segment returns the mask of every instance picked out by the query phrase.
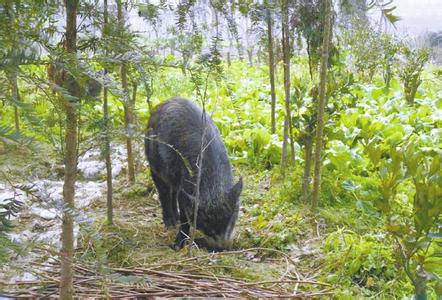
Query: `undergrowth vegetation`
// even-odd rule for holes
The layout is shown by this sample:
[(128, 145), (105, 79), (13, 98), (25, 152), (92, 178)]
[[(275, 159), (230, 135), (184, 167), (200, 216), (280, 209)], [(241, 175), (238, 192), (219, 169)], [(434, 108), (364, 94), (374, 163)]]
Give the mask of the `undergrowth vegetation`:
[[(424, 80), (416, 89), (414, 102), (407, 101), (399, 77), (390, 78), (387, 87), (383, 79), (375, 76), (370, 84), (335, 69), (329, 79), (337, 87), (331, 90), (326, 110), (327, 115), (325, 153), (320, 206), (316, 215), (311, 213), (307, 203), (301, 199), (301, 191), (304, 157), (302, 141), (295, 142), (295, 160), (282, 179), (278, 167), (281, 156), (283, 126), (278, 126), (275, 135), (270, 132), (270, 97), (265, 68), (236, 61), (229, 67), (225, 66), (221, 80), (208, 82), (207, 111), (211, 113), (223, 137), (237, 175), (242, 175), (246, 183), (242, 196), (242, 204), (234, 246), (238, 249), (258, 247), (281, 250), (297, 257), (299, 268), (336, 287), (337, 295), (401, 297), (413, 294), (413, 285), (424, 277), (432, 295), (440, 294), (441, 262), (441, 227), (434, 227), (433, 218), (439, 218), (441, 210), (441, 171), (442, 81), (439, 68), (427, 68), (423, 74)], [(152, 183), (141, 152), (137, 154), (138, 182), (128, 190), (121, 182), (115, 188), (115, 225), (105, 225), (105, 214), (82, 227), (77, 258), (103, 265), (103, 269), (109, 263), (124, 267), (178, 254), (169, 248), (174, 232), (164, 230)], [(58, 125), (57, 106), (42, 100), (48, 95), (30, 84), (27, 102), (33, 105), (32, 113), (23, 117), (22, 134), (42, 143), (55, 145), (55, 158), (63, 151), (63, 127)], [(292, 95), (294, 133), (298, 138), (303, 135), (308, 118), (306, 114), (313, 101), (311, 93), (312, 84), (300, 78), (307, 78), (308, 62), (302, 58), (296, 58), (294, 72), (295, 90)], [(192, 81), (179, 69), (158, 69), (153, 81), (153, 106), (176, 94), (198, 100)], [(238, 263), (238, 267), (226, 267), (221, 273), (247, 278), (266, 280), (268, 270), (279, 266), (243, 265), (233, 258), (223, 257), (226, 266)], [(111, 95), (109, 100), (112, 130), (117, 141), (122, 139), (121, 123), (123, 111), (118, 99)], [(88, 142), (87, 147), (99, 146), (101, 140), (92, 138), (101, 132), (98, 121), (82, 125), (80, 138)], [(136, 104), (138, 143), (142, 143), (143, 131), (149, 115), (148, 104), (140, 100)], [(97, 100), (90, 100), (81, 105), (81, 119), (97, 120), (102, 110)], [(277, 124), (284, 122), (282, 79), (280, 75), (277, 79)], [(13, 112), (6, 107), (2, 113), (2, 125), (12, 122)], [(27, 72), (41, 77), (44, 69), (29, 65)], [(142, 100), (146, 95), (140, 89), (138, 97)], [(103, 209), (103, 202), (96, 206)], [(0, 252), (0, 260), (6, 255)]]
[[(370, 0), (192, 1), (47, 1), (7, 0), (0, 3), (0, 230), (0, 295), (27, 297), (127, 298), (164, 296), (309, 297), (408, 299), (442, 298), (442, 106), (441, 31), (423, 38), (428, 49), (389, 30), (399, 21), (393, 1)], [(214, 127), (195, 126), (197, 115), (151, 114), (156, 105), (178, 95), (192, 100), (211, 116), (221, 135), (220, 139)], [(180, 228), (175, 226), (178, 199)], [(235, 223), (232, 250), (229, 237)], [(206, 132), (214, 138), (205, 145)], [(380, 12), (379, 24), (372, 16)]]

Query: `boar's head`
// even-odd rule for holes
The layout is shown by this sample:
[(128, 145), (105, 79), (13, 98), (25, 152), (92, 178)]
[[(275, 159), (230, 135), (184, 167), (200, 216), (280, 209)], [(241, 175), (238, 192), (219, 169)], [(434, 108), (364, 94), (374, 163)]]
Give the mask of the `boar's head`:
[(240, 195), (243, 185), (242, 177), (235, 185), (221, 195), (216, 203), (212, 202), (213, 204), (202, 207), (202, 209), (198, 215), (198, 228), (204, 232), (207, 235), (209, 244), (215, 249), (226, 249), (230, 248), (231, 244), (233, 230), (238, 216), (240, 203)]

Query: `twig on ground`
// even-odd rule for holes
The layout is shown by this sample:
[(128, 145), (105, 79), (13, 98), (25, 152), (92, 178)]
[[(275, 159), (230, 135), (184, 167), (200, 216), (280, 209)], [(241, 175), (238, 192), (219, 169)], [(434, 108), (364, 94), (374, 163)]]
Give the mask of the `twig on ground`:
[[(297, 298), (326, 296), (333, 293), (331, 285), (311, 280), (306, 280), (295, 269), (291, 270), (295, 263), (287, 254), (278, 250), (265, 248), (252, 248), (242, 250), (214, 253), (188, 258), (173, 262), (168, 261), (150, 265), (146, 264), (136, 267), (108, 267), (104, 282), (103, 276), (94, 266), (85, 264), (75, 264), (76, 273), (74, 279), (74, 284), (77, 296), (81, 298), (97, 298), (110, 297), (118, 299), (144, 297), (217, 297), (250, 298)], [(255, 281), (215, 274), (215, 268), (226, 268), (225, 264), (217, 265), (215, 258), (222, 256), (242, 254), (254, 251), (274, 252), (284, 257), (286, 264), (285, 272), (276, 280)], [(37, 276), (43, 280), (26, 281), (4, 284), (7, 294), (14, 297), (58, 297), (58, 276), (59, 262), (56, 258), (53, 263), (33, 263)], [(201, 265), (207, 261), (211, 263), (207, 265)], [(292, 270), (295, 276), (290, 275)]]

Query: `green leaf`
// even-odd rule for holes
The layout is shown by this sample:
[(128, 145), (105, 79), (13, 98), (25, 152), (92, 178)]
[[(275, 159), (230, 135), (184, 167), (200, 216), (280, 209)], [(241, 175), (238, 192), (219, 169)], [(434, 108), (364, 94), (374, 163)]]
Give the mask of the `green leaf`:
[(371, 141), (366, 147), (365, 150), (367, 153), (369, 157), (369, 158), (373, 165), (377, 166), (381, 158), (382, 152), (378, 144), (377, 146), (375, 141)]
[(374, 100), (379, 101), (380, 98), (384, 93), (382, 89), (373, 89), (371, 92), (371, 96)]
[(442, 234), (440, 231), (439, 233), (435, 232), (431, 232), (428, 234), (428, 238), (429, 237), (433, 239), (442, 239)]
[(429, 172), (429, 176), (431, 176), (433, 175), (441, 172), (441, 164), (439, 155), (435, 155), (437, 156), (434, 156), (431, 164)]
[(346, 179), (346, 180), (342, 182), (342, 187), (346, 190), (351, 191), (355, 191), (356, 189), (360, 188), (360, 185), (356, 185), (352, 179)]

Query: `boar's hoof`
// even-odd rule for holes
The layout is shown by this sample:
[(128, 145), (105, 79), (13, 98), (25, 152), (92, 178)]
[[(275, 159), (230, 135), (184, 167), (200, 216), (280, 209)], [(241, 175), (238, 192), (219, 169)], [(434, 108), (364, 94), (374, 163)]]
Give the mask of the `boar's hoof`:
[(180, 248), (177, 244), (173, 243), (175, 244), (169, 244), (169, 248), (170, 248), (175, 251), (179, 251), (182, 247)]
[(184, 246), (185, 245), (185, 241), (184, 240), (181, 242), (175, 242), (175, 243), (170, 245), (170, 249), (171, 248), (176, 251), (177, 251), (181, 250)]
[(185, 235), (180, 232), (179, 232), (176, 237), (175, 242), (172, 246), (172, 250), (173, 249), (177, 251), (183, 248), (188, 240), (188, 239)]

